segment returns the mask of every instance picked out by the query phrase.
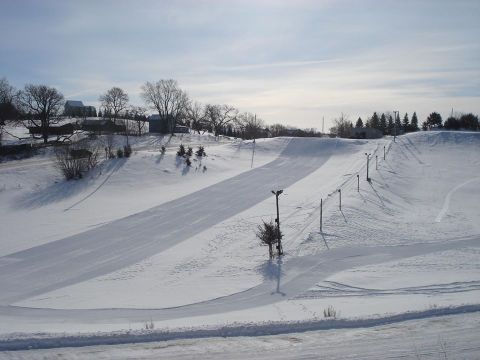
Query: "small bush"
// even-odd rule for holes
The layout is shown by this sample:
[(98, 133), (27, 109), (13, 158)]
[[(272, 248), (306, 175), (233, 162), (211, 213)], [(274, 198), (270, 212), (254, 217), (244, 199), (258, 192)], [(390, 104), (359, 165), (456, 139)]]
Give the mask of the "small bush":
[(126, 157), (130, 157), (130, 156), (132, 152), (131, 146), (130, 145), (126, 145), (123, 150), (125, 158)]
[[(79, 179), (83, 177), (84, 173), (95, 167), (98, 163), (98, 152), (95, 150), (86, 150), (91, 154), (87, 157), (79, 157), (78, 155), (79, 153), (72, 150), (68, 147), (64, 147), (55, 149), (56, 157), (56, 165), (62, 173), (66, 180)], [(72, 154), (76, 154), (78, 156), (73, 156)]]
[(119, 158), (123, 158), (124, 154), (123, 150), (120, 148), (118, 149), (117, 150), (117, 157)]
[(186, 165), (190, 167), (192, 163), (189, 157), (188, 156), (185, 160)]
[(180, 144), (179, 149), (177, 152), (177, 156), (181, 156), (183, 157), (186, 153), (185, 148), (183, 144)]
[(161, 148), (161, 154), (164, 155), (166, 151), (166, 149), (164, 145), (162, 145)]
[(187, 157), (188, 156), (192, 156), (193, 152), (193, 149), (190, 147), (189, 146), (186, 152)]
[(197, 156), (202, 157), (202, 156), (206, 156), (205, 150), (203, 146), (200, 145), (198, 149), (195, 153)]
[(263, 221), (263, 225), (259, 225), (257, 230), (256, 235), (260, 240), (262, 245), (267, 245), (269, 248), (269, 256), (271, 260), (274, 256), (273, 246), (278, 243), (278, 237), (282, 238), (281, 232), (279, 232), (277, 224), (272, 221), (268, 222)]
[(324, 309), (323, 313), (325, 318), (336, 318), (337, 314), (337, 311), (335, 309), (332, 305), (330, 305), (325, 309)]

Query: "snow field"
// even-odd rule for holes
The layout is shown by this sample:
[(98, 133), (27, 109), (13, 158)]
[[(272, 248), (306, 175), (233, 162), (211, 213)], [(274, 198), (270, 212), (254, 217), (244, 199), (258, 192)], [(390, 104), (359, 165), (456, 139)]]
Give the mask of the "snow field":
[[(318, 169), (286, 189), (280, 200), (280, 212), (286, 255), (282, 263), (266, 261), (267, 250), (259, 246), (254, 234), (255, 225), (275, 217), (274, 196), (162, 252), (118, 271), (19, 301), (15, 305), (26, 308), (0, 308), (1, 332), (49, 331), (88, 332), (139, 329), (151, 320), (157, 329), (224, 328), (232, 334), (242, 334), (236, 324), (272, 323), (272, 329), (288, 329), (291, 322), (313, 322), (322, 328), (334, 327), (341, 323), (356, 327), (379, 325), (384, 321), (397, 321), (452, 312), (478, 311), (479, 287), (479, 192), (480, 178), (478, 153), (480, 138), (476, 133), (430, 132), (400, 136), (394, 144), (388, 139), (376, 141), (334, 141), (332, 156)], [(124, 177), (111, 176), (101, 190), (95, 192), (77, 206), (86, 219), (93, 204), (102, 205), (110, 191), (137, 196), (137, 188)], [(242, 168), (249, 168), (249, 149), (236, 159), (234, 149), (236, 144), (218, 146), (222, 152), (216, 170), (242, 163)], [(265, 141), (264, 150), (257, 141), (257, 155), (264, 153), (264, 164), (274, 158), (285, 146), (285, 139)], [(177, 171), (170, 179), (170, 192), (178, 195), (190, 174), (183, 176)], [(370, 168), (371, 184), (365, 181), (365, 152), (373, 152)], [(324, 218), (323, 233), (319, 233), (319, 199), (324, 198)], [(337, 311), (337, 319), (324, 319), (323, 312), (331, 304)], [(131, 160), (151, 156), (148, 151), (139, 152)], [(338, 208), (338, 188), (342, 188), (342, 212)], [(307, 156), (310, 142), (298, 156), (300, 161)], [(110, 313), (87, 309), (121, 308)], [(41, 205), (42, 210), (55, 207), (61, 202)], [(138, 173), (144, 166), (138, 161), (138, 168), (130, 170), (129, 174)], [(43, 228), (53, 232), (56, 225), (53, 221)], [(356, 189), (356, 173), (360, 174), (360, 193)], [(385, 162), (382, 158), (384, 145), (389, 150)], [(88, 185), (82, 196), (90, 194), (92, 189)], [(59, 216), (63, 203), (52, 214)], [(13, 177), (28, 176), (14, 171)], [(375, 171), (375, 154), (380, 159)], [(148, 198), (147, 194), (138, 196), (139, 200)], [(33, 207), (18, 212), (32, 212)]]

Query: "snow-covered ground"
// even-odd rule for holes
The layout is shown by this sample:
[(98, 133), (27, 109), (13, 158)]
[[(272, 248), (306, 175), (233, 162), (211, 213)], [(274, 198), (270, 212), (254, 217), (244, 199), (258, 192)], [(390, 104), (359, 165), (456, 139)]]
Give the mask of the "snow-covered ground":
[[(278, 138), (257, 140), (252, 169), (252, 142), (226, 141), (219, 143), (197, 136), (171, 140), (166, 155), (160, 156), (155, 138), (136, 145), (137, 150), (130, 159), (109, 160), (80, 182), (63, 182), (46, 154), (40, 167), (31, 159), (0, 164), (0, 217), (4, 223), (0, 245), (0, 333), (0, 348), (8, 349), (7, 339), (23, 339), (42, 347), (42, 339), (64, 338), (61, 332), (93, 340), (113, 331), (128, 343), (129, 335), (153, 323), (146, 333), (161, 341), (165, 329), (181, 334), (173, 338), (203, 337), (202, 331), (213, 331), (207, 336), (271, 334), (303, 330), (373, 326), (401, 320), (480, 310), (480, 192), (480, 133), (461, 132), (420, 132), (391, 139), (363, 140)], [(275, 199), (269, 190), (286, 189), (280, 197), (280, 217), (286, 255), (281, 259), (267, 260), (267, 248), (260, 247), (254, 233), (259, 223), (275, 218)], [(208, 156), (189, 169), (174, 156), (179, 143), (205, 143)], [(366, 153), (372, 153), (369, 171), (372, 182), (366, 182)], [(319, 231), (320, 199), (323, 199), (323, 232)], [(337, 318), (325, 318), (324, 311), (332, 306)], [(480, 340), (471, 331), (469, 340)], [(342, 206), (339, 210), (339, 190), (341, 188)], [(360, 191), (357, 191), (357, 173), (360, 178)]]

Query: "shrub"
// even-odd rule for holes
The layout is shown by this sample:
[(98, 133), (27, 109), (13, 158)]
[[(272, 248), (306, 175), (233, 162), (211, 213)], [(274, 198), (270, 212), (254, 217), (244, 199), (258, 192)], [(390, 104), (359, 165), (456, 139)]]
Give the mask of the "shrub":
[(119, 158), (123, 158), (124, 154), (123, 150), (120, 148), (118, 149), (117, 150), (117, 157)]
[(191, 166), (192, 163), (189, 157), (188, 156), (185, 160), (185, 162), (187, 166)]
[(324, 309), (323, 313), (325, 318), (336, 318), (337, 314), (337, 311), (335, 309), (332, 305), (330, 305), (325, 309)]
[(205, 150), (203, 146), (200, 145), (197, 151), (195, 152), (197, 156), (202, 157), (202, 156), (206, 156)]
[(263, 221), (263, 225), (259, 225), (257, 230), (256, 235), (260, 240), (262, 245), (267, 245), (269, 248), (269, 256), (271, 260), (274, 256), (273, 246), (278, 243), (278, 238), (282, 239), (282, 235), (278, 228), (277, 224), (272, 221), (268, 222)]
[[(64, 147), (55, 148), (56, 160), (56, 166), (60, 169), (66, 180), (79, 179), (83, 177), (84, 173), (95, 167), (98, 163), (98, 153), (96, 150), (78, 149), (72, 149), (68, 146)], [(80, 152), (88, 156), (79, 156)], [(78, 151), (83, 150), (85, 151)]]
[(164, 155), (166, 151), (166, 149), (164, 145), (162, 145), (161, 148), (161, 154)]
[(186, 152), (187, 157), (188, 156), (192, 156), (193, 152), (193, 149), (190, 147), (189, 146)]
[(185, 148), (183, 144), (180, 144), (179, 149), (177, 152), (177, 156), (184, 156), (186, 152), (185, 149)]

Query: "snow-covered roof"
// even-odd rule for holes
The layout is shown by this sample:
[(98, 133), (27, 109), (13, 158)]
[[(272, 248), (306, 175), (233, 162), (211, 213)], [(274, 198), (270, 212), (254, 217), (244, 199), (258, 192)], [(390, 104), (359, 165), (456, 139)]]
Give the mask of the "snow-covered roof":
[(65, 106), (72, 107), (84, 107), (84, 106), (82, 102), (83, 101), (67, 100), (65, 104)]

